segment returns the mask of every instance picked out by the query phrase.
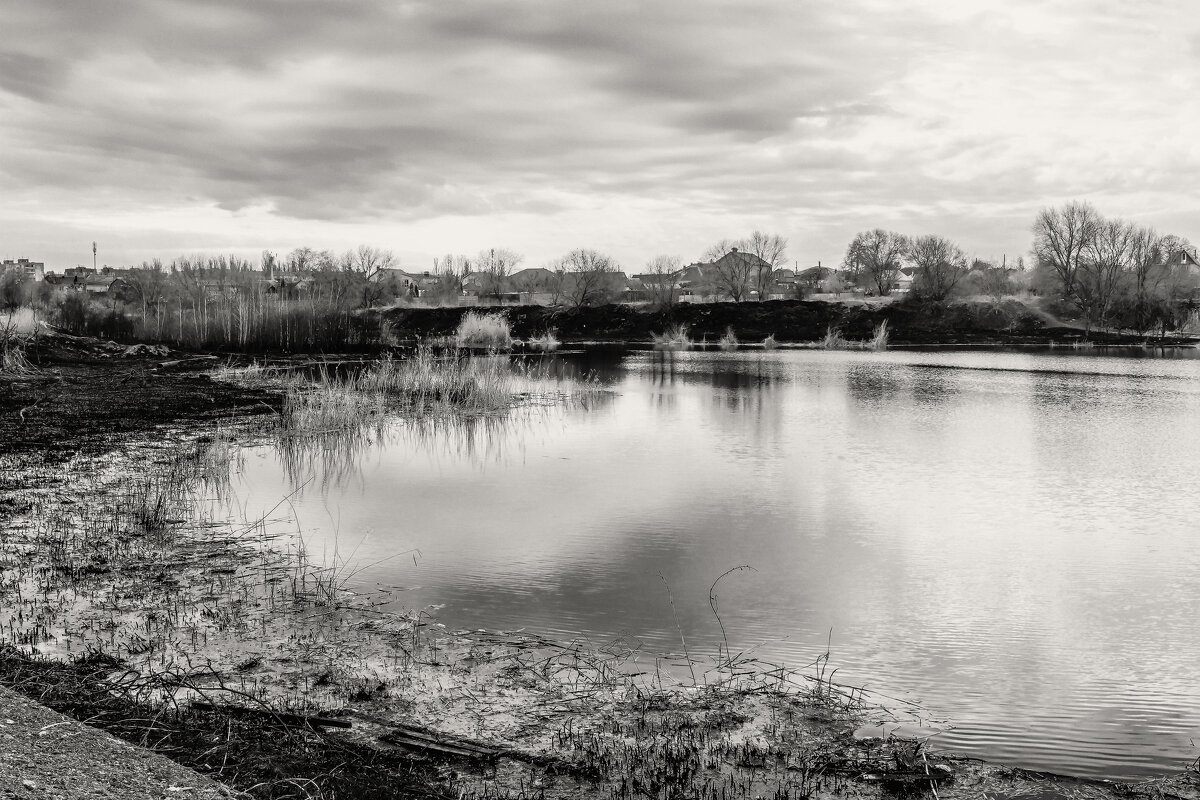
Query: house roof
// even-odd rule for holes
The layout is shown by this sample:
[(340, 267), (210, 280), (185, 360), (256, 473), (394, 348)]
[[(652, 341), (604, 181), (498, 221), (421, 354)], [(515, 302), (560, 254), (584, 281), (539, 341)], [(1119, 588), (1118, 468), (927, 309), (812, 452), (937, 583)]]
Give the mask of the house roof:
[(1178, 265), (1196, 266), (1200, 266), (1195, 257), (1188, 251), (1182, 249), (1173, 253), (1170, 258), (1170, 263)]

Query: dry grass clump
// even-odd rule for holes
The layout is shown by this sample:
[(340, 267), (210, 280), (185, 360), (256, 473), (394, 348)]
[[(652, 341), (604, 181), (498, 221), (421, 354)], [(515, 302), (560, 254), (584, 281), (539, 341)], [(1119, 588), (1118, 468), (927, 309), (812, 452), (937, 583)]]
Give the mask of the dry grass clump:
[(534, 336), (529, 339), (528, 344), (533, 349), (543, 351), (551, 351), (557, 349), (561, 343), (555, 334), (555, 329), (550, 329), (540, 336)]
[(889, 323), (885, 320), (875, 326), (872, 338), (865, 341), (850, 340), (845, 337), (840, 330), (831, 326), (827, 330), (826, 335), (814, 345), (818, 348), (828, 350), (868, 350), (881, 351), (886, 350), (890, 339), (890, 330)]
[(609, 391), (595, 381), (566, 379), (549, 374), (545, 365), (511, 364), (507, 356), (470, 356), (457, 351), (440, 352), (423, 346), (406, 358), (385, 358), (364, 371), (348, 375), (322, 374), (314, 384), (294, 381), (287, 385), (283, 417), (285, 434), (319, 434), (358, 430), (383, 423), (389, 413), (408, 418), (481, 416), (505, 414), (520, 406), (568, 403), (587, 406)]
[(357, 378), (356, 387), (360, 392), (380, 394), (399, 404), (407, 410), (422, 413), (433, 411), (454, 411), (462, 413), (483, 413), (499, 411), (512, 407), (514, 393), (513, 376), (506, 357), (463, 357), (456, 353), (439, 356), (431, 348), (419, 348), (407, 359), (385, 358)]
[(0, 376), (18, 377), (31, 374), (36, 370), (25, 356), (23, 346), (18, 340), (0, 340)]
[(879, 351), (886, 350), (890, 336), (889, 324), (887, 320), (883, 320), (875, 327), (872, 339), (867, 344), (868, 349)]
[(773, 334), (769, 334), (762, 342), (763, 349), (772, 350), (779, 348), (779, 343)]
[(851, 342), (844, 337), (839, 329), (829, 326), (825, 336), (819, 344), (820, 349), (835, 350), (840, 350), (851, 349)]
[(485, 314), (470, 311), (463, 316), (456, 330), (455, 339), (460, 347), (484, 347), (492, 349), (506, 349), (511, 347), (513, 341), (510, 326), (506, 318), (500, 313)]
[(37, 318), (33, 309), (21, 307), (0, 316), (0, 375), (14, 377), (24, 376), (33, 373), (34, 369), (25, 356), (25, 345), (28, 339), (36, 335), (37, 329)]
[(732, 327), (730, 325), (718, 343), (722, 350), (734, 350), (738, 347), (739, 341)]
[(652, 342), (655, 348), (666, 349), (682, 349), (692, 346), (693, 342), (689, 334), (688, 326), (681, 323), (668, 328), (661, 334), (652, 334)]

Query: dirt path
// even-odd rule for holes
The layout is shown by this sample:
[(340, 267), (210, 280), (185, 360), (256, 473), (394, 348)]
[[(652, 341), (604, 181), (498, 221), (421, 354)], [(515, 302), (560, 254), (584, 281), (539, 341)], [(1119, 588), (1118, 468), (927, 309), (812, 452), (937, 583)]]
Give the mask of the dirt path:
[(45, 800), (132, 800), (174, 798), (181, 800), (211, 800), (236, 796), (230, 790), (162, 756), (119, 740), (103, 732), (50, 710), (0, 686), (0, 797)]

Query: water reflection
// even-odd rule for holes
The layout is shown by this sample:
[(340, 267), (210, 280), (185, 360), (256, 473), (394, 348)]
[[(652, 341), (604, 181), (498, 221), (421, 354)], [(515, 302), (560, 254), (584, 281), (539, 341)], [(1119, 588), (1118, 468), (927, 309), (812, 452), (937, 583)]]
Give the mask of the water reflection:
[[(1189, 678), (1200, 653), (1199, 611), (1200, 552), (1194, 546), (1194, 454), (1200, 447), (1200, 362), (1192, 358), (1116, 358), (1099, 354), (740, 352), (559, 353), (541, 362), (569, 377), (573, 368), (615, 388), (598, 409), (565, 408), (461, 426), (392, 425), (326, 451), (292, 455), (292, 468), (267, 458), (248, 459), (245, 488), (268, 507), (314, 469), (334, 475), (328, 491), (297, 503), (302, 528), (320, 538), (336, 508), (343, 530), (363, 538), (364, 565), (416, 547), (424, 555), (419, 564), (398, 560), (360, 571), (363, 584), (403, 584), (406, 604), (441, 603), (446, 623), (469, 627), (518, 628), (605, 642), (623, 634), (638, 638), (647, 653), (678, 650), (680, 629), (693, 650), (714, 653), (723, 640), (706, 598), (713, 579), (732, 566), (749, 563), (759, 571), (721, 582), (721, 614), (733, 646), (768, 659), (807, 664), (832, 639), (839, 678), (922, 703), (956, 727), (938, 738), (941, 746), (1029, 767), (1109, 777), (1138, 777), (1168, 770), (1193, 758), (1200, 694)], [(670, 581), (673, 609), (658, 574)]]

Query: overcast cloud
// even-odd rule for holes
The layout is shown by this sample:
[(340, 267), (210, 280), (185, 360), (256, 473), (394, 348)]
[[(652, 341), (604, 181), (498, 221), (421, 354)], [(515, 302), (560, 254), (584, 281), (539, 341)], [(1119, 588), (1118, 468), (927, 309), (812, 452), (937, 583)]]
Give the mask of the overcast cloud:
[(711, 241), (760, 228), (785, 234), (800, 265), (837, 260), (854, 231), (873, 226), (948, 234), (982, 257), (1028, 250), (1028, 226), (1037, 208), (1075, 198), (1199, 239), (1200, 105), (1195, 100), (1200, 68), (1200, 13), (1181, 0), (1124, 3), (1087, 0), (760, 2), (400, 2), (333, 0), (189, 2), (182, 0), (0, 0), (0, 256), (41, 258), (56, 269), (86, 260), (93, 238), (113, 265), (188, 251), (287, 249), (302, 245), (340, 249), (362, 242), (393, 248), (415, 267), (436, 254), (503, 246), (523, 252), (536, 265), (579, 245), (608, 250), (631, 270), (662, 251), (694, 260)]

